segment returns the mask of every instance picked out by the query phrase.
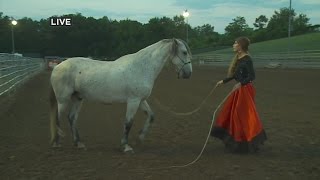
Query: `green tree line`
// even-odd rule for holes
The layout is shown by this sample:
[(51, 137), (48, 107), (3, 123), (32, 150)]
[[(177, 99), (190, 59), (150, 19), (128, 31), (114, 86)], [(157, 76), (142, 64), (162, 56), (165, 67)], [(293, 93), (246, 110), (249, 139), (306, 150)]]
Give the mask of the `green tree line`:
[[(72, 18), (72, 26), (62, 27), (56, 27), (50, 26), (50, 18), (44, 19), (37, 21), (27, 17), (21, 19), (17, 19), (18, 23), (14, 28), (15, 43), (16, 51), (23, 54), (29, 54), (36, 53), (42, 56), (50, 56), (50, 55), (67, 57), (76, 56), (81, 56), (102, 57), (115, 58), (129, 53), (133, 53), (153, 43), (165, 38), (178, 38), (186, 40), (186, 33), (187, 27), (189, 36), (188, 43), (191, 49), (195, 52), (222, 48), (226, 46), (230, 46), (236, 37), (241, 36), (248, 36), (253, 42), (257, 42), (280, 38), (287, 37), (288, 33), (288, 19), (291, 12), (292, 19), (292, 28), (291, 35), (294, 36), (312, 32), (319, 31), (319, 25), (313, 25), (309, 23), (309, 18), (304, 14), (296, 14), (293, 8), (291, 11), (287, 8), (283, 8), (275, 11), (269, 19), (264, 14), (257, 17), (253, 26), (255, 28), (250, 28), (246, 21), (245, 17), (235, 17), (229, 25), (225, 27), (225, 33), (221, 34), (214, 31), (214, 26), (209, 24), (205, 24), (201, 26), (193, 27), (186, 23), (183, 16), (176, 16), (172, 18), (164, 17), (155, 17), (150, 19), (148, 23), (143, 24), (137, 21), (128, 19), (118, 21), (110, 19), (106, 16), (98, 19), (91, 17), (86, 17), (79, 13), (75, 14), (67, 14), (59, 17), (65, 17)], [(0, 52), (9, 54), (12, 50), (11, 41), (11, 17), (7, 16), (0, 12)]]

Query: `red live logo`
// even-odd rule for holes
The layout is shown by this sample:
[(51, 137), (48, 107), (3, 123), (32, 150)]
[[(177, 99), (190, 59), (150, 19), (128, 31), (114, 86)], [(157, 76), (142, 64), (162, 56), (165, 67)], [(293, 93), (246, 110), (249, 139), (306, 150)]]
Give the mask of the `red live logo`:
[(70, 18), (63, 18), (51, 17), (50, 20), (50, 25), (53, 26), (71, 26), (72, 24), (72, 19)]

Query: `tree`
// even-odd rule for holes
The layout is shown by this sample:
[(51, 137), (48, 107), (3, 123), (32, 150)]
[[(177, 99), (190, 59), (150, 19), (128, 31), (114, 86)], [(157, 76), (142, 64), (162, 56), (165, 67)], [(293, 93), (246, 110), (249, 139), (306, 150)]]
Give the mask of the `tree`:
[(209, 25), (211, 24), (206, 24), (204, 25), (195, 27), (195, 31), (196, 31), (198, 35), (203, 36), (209, 36), (214, 34), (214, 26)]
[(4, 52), (8, 53), (12, 51), (11, 46), (12, 45), (11, 38), (11, 33), (10, 20), (8, 16), (3, 16), (3, 14), (4, 13), (0, 12), (0, 37), (1, 41), (0, 46), (0, 53)]
[(311, 32), (320, 32), (320, 24), (315, 24), (317, 25), (310, 25), (310, 27), (309, 27)]
[(214, 32), (214, 26), (213, 26), (209, 24), (203, 24), (205, 25), (195, 27), (193, 31), (194, 31), (194, 38), (192, 38), (191, 42), (196, 43), (192, 45), (196, 45), (199, 48), (210, 46), (213, 47), (213, 46), (217, 46), (217, 44), (219, 40), (219, 34), (216, 32)]
[(267, 25), (268, 19), (265, 15), (260, 15), (259, 17), (255, 19), (255, 23), (253, 23), (254, 27), (260, 29), (262, 29)]
[(294, 17), (296, 14), (292, 8), (290, 12), (290, 10), (289, 8), (281, 8), (280, 11), (275, 11), (271, 18), (270, 18), (269, 22), (267, 26), (268, 34), (268, 39), (275, 39), (285, 37), (287, 37), (288, 33), (288, 25), (289, 15), (291, 12), (291, 16)]
[(266, 36), (267, 32), (265, 27), (266, 27), (268, 20), (268, 18), (264, 15), (260, 15), (259, 17), (255, 19), (255, 23), (253, 23), (254, 27), (256, 28), (252, 33), (250, 37), (251, 37), (252, 42), (258, 42), (266, 40)]
[(229, 43), (233, 43), (231, 42), (236, 38), (240, 36), (248, 36), (252, 30), (252, 28), (251, 30), (246, 22), (245, 18), (243, 17), (238, 16), (225, 28), (226, 34), (229, 40)]
[(291, 33), (293, 35), (297, 35), (307, 33), (311, 31), (310, 29), (309, 18), (304, 14), (299, 14), (296, 18), (296, 14), (294, 10), (295, 9), (291, 9), (291, 12), (289, 8), (281, 8), (280, 11), (275, 11), (275, 14), (271, 17), (267, 27), (269, 37), (267, 38), (271, 39), (275, 39), (278, 38), (287, 37), (288, 34), (289, 16), (291, 14), (292, 21), (291, 28), (292, 26)]
[[(134, 20), (127, 19), (118, 21), (112, 20), (105, 16), (99, 19), (84, 16), (80, 13), (63, 15), (58, 17), (72, 17), (72, 26), (64, 27), (50, 26), (49, 18), (38, 21), (25, 17), (26, 18), (17, 19), (18, 25), (14, 27), (16, 48), (17, 52), (24, 54), (27, 53), (41, 53), (42, 56), (52, 55), (57, 56), (91, 56), (97, 58), (107, 57), (112, 59), (129, 53), (133, 53), (145, 47), (162, 39), (171, 38), (175, 37), (186, 40), (186, 28), (188, 28), (189, 45), (193, 50), (197, 49), (202, 51), (210, 49), (218, 49), (223, 46), (229, 46), (233, 43), (235, 38), (241, 36), (248, 36), (254, 42), (284, 37), (287, 37), (288, 29), (288, 20), (290, 12), (292, 16), (292, 35), (303, 34), (309, 32), (319, 31), (319, 25), (313, 25), (309, 24), (309, 18), (304, 14), (296, 15), (293, 10), (286, 8), (282, 8), (276, 12), (269, 20), (263, 15), (258, 16), (254, 24), (255, 29), (249, 27), (244, 17), (236, 17), (225, 29), (225, 34), (220, 34), (214, 31), (214, 25), (206, 24), (192, 28), (189, 24), (186, 24), (184, 17), (179, 15), (172, 18), (166, 17), (160, 17), (151, 18), (148, 23), (144, 24)], [(9, 53), (12, 51), (11, 32), (11, 18), (0, 12), (0, 51)]]
[(309, 24), (309, 20), (311, 20), (304, 14), (299, 14), (298, 17), (295, 17), (292, 24), (293, 30), (293, 35), (298, 35), (306, 33), (312, 31), (310, 28), (311, 24)]
[(185, 26), (185, 24), (186, 24), (183, 16), (181, 15), (179, 16), (175, 16), (173, 17), (173, 21), (176, 27)]

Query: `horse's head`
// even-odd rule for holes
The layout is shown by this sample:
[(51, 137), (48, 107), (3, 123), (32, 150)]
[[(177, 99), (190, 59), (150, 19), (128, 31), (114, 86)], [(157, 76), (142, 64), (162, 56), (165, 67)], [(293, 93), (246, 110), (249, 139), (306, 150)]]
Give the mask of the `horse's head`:
[(190, 77), (192, 73), (191, 52), (187, 44), (187, 43), (182, 40), (178, 39), (172, 39), (172, 48), (171, 61), (175, 66), (176, 71), (178, 75), (178, 78), (182, 78), (186, 79), (190, 78)]

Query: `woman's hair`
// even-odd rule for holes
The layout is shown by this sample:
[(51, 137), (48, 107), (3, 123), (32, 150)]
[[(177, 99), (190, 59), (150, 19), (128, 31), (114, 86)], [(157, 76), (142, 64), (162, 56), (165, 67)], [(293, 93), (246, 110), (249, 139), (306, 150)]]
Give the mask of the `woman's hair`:
[(248, 52), (248, 48), (250, 44), (250, 40), (246, 37), (240, 37), (236, 39), (236, 41), (240, 46), (243, 51), (247, 53)]
[[(246, 53), (248, 53), (248, 49), (249, 49), (250, 42), (249, 38), (245, 37), (240, 37), (236, 39), (236, 41), (240, 46), (242, 50)], [(227, 75), (228, 77), (232, 77), (234, 75), (236, 66), (237, 66), (238, 60), (238, 54), (236, 53), (231, 62), (229, 66)]]
[(228, 70), (227, 77), (232, 77), (234, 75), (236, 66), (237, 65), (238, 55), (239, 54), (235, 54), (235, 55), (232, 60), (229, 66)]

